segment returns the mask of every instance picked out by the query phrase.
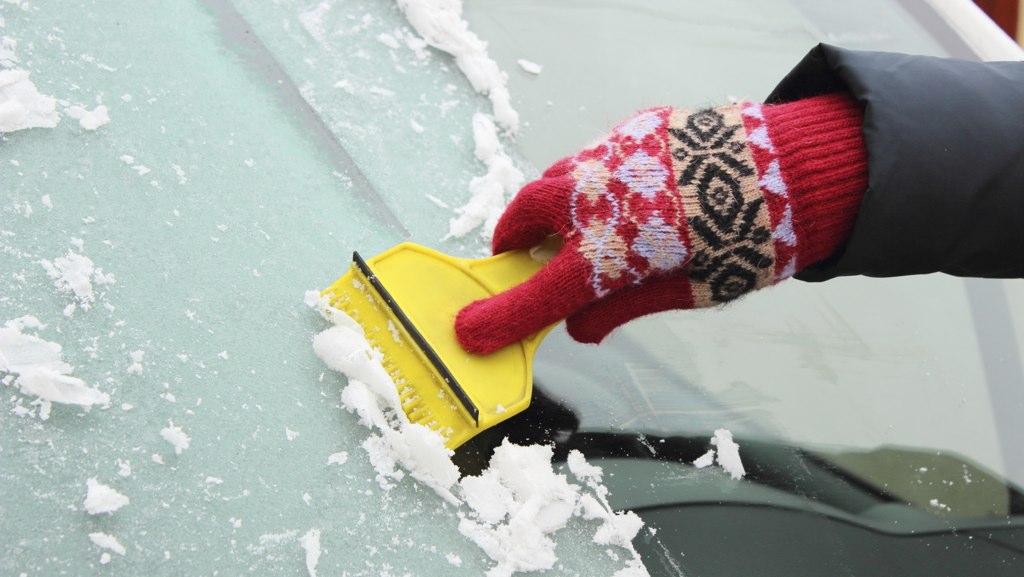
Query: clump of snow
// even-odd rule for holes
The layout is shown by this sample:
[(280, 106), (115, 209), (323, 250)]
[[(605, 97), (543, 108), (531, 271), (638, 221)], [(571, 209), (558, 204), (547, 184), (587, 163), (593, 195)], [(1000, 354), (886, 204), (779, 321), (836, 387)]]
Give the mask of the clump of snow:
[(592, 538), (594, 543), (603, 546), (616, 546), (625, 549), (630, 555), (623, 570), (639, 576), (648, 574), (631, 542), (644, 523), (634, 512), (614, 512), (607, 499), (608, 490), (602, 483), (603, 470), (588, 463), (580, 451), (571, 451), (568, 458), (569, 468), (575, 478), (584, 483), (589, 492), (570, 482), (565, 475), (556, 473), (552, 464), (553, 448), (545, 445), (518, 446), (505, 440), (495, 451), (487, 468), (478, 476), (467, 476), (459, 482), (462, 496), (472, 511), (461, 517), (459, 531), (484, 550), (497, 564), (488, 573), (489, 577), (508, 576), (515, 572), (548, 570), (554, 567), (557, 560), (552, 534), (565, 527), (573, 516), (602, 522)]
[(126, 549), (114, 536), (101, 532), (95, 532), (88, 535), (93, 544), (102, 549), (108, 550), (123, 556), (126, 554)]
[(717, 458), (717, 463), (725, 469), (730, 474), (733, 479), (741, 479), (746, 473), (739, 454), (739, 445), (734, 442), (731, 432), (726, 429), (717, 429), (714, 433), (711, 443), (716, 446), (718, 451)]
[(698, 468), (705, 468), (712, 465), (714, 463), (715, 455), (716, 454), (714, 449), (711, 449), (705, 453), (705, 454), (693, 461), (693, 465)]
[(383, 486), (387, 486), (389, 479), (399, 480), (405, 475), (395, 467), (400, 464), (412, 477), (429, 486), (451, 503), (457, 504), (458, 500), (450, 490), (458, 479), (458, 469), (450, 460), (451, 451), (445, 448), (443, 437), (426, 427), (409, 422), (401, 407), (396, 385), (381, 364), (381, 355), (366, 340), (362, 329), (356, 322), (339, 310), (331, 308), (315, 294), (307, 294), (306, 302), (314, 304), (326, 318), (333, 322), (334, 326), (316, 335), (313, 340), (314, 352), (331, 368), (349, 377), (349, 382), (342, 393), (342, 402), (347, 410), (358, 414), (362, 424), (378, 431), (364, 441), (363, 447), (367, 452)]
[(391, 480), (398, 481), (404, 477), (401, 467), (415, 479), (428, 486), (450, 503), (457, 505), (459, 500), (452, 491), (452, 486), (457, 482), (459, 475), (458, 469), (450, 460), (452, 452), (444, 446), (444, 440), (439, 434), (424, 426), (409, 422), (400, 408), (387, 407), (386, 413), (379, 403), (381, 399), (365, 384), (357, 380), (351, 380), (342, 393), (342, 403), (348, 411), (357, 413), (365, 426), (377, 429), (379, 433), (370, 435), (362, 444), (378, 474), (378, 479), (384, 489), (390, 488)]
[(0, 133), (10, 132), (32, 128), (54, 128), (59, 122), (59, 116), (56, 110), (56, 100), (52, 97), (41, 94), (29, 78), (30, 74), (27, 70), (11, 69), (9, 70), (0, 70)]
[(109, 395), (87, 385), (83, 380), (70, 376), (74, 368), (61, 359), (62, 345), (44, 340), (35, 335), (25, 333), (25, 329), (40, 330), (46, 327), (34, 317), (27, 316), (7, 321), (0, 330), (0, 373), (7, 373), (14, 376), (13, 382), (3, 381), (18, 388), (22, 393), (37, 397), (36, 403), (40, 406), (39, 419), (48, 419), (52, 403), (72, 404), (86, 407), (109, 404)]
[[(519, 126), (519, 114), (512, 108), (507, 83), (507, 76), (487, 54), (487, 44), (469, 30), (468, 24), (462, 17), (462, 0), (396, 0), (408, 21), (429, 45), (452, 55), (457, 65), (476, 91), (488, 96), (492, 104), (492, 115), (477, 113), (473, 119), (473, 130), (477, 157), (488, 169), (484, 175), (473, 178), (469, 185), (470, 199), (466, 205), (456, 209), (458, 216), (450, 221), (447, 238), (460, 238), (481, 226), (483, 240), (490, 240), (497, 221), (510, 198), (523, 185), (523, 175), (516, 167), (499, 142), (495, 122), (511, 134), (515, 134)], [(539, 72), (538, 65), (521, 60), (520, 66)], [(390, 37), (377, 37), (388, 45)], [(421, 132), (417, 124), (412, 124), (414, 131)]]
[(492, 104), (494, 117), (508, 132), (515, 133), (519, 126), (518, 113), (513, 109), (507, 85), (507, 76), (487, 54), (487, 44), (469, 29), (468, 24), (462, 17), (462, 0), (396, 0), (414, 30), (431, 46), (454, 56), (456, 64), (476, 91), (488, 96)]
[(112, 513), (129, 504), (129, 498), (112, 488), (97, 481), (96, 477), (87, 480), (87, 495), (83, 504), (86, 510), (89, 514), (94, 515), (105, 513)]
[[(116, 280), (113, 275), (104, 273), (102, 269), (95, 266), (92, 260), (85, 256), (69, 250), (66, 256), (56, 258), (52, 261), (44, 260), (39, 262), (53, 282), (56, 289), (63, 293), (72, 294), (81, 308), (85, 310), (89, 309), (96, 298), (93, 286), (93, 281), (98, 285), (114, 284)], [(65, 314), (69, 316), (74, 310), (73, 306)]]
[(698, 468), (705, 468), (717, 462), (735, 480), (741, 479), (746, 473), (739, 454), (739, 445), (734, 442), (731, 432), (726, 429), (717, 429), (709, 442), (718, 449), (710, 449), (705, 454), (693, 461), (693, 465)]
[(509, 198), (517, 192), (524, 182), (524, 175), (514, 164), (499, 140), (494, 122), (486, 114), (476, 113), (473, 118), (473, 129), (476, 157), (487, 166), (487, 174), (472, 178), (469, 187), (471, 196), (469, 202), (462, 207), (456, 209), (458, 216), (450, 220), (448, 237), (461, 238), (480, 226), (483, 239), (490, 239)]
[[(359, 415), (360, 422), (374, 432), (362, 443), (385, 491), (408, 475), (428, 486), (458, 510), (460, 532), (486, 552), (496, 564), (488, 573), (489, 577), (508, 576), (517, 571), (536, 571), (554, 568), (557, 558), (552, 534), (566, 526), (572, 517), (603, 521), (594, 536), (595, 544), (623, 547), (632, 555), (623, 571), (636, 576), (648, 575), (630, 541), (643, 524), (634, 513), (615, 513), (607, 503), (607, 490), (601, 483), (602, 469), (588, 464), (582, 454), (574, 451), (569, 460), (570, 471), (590, 489), (586, 491), (555, 471), (552, 464), (553, 448), (544, 445), (520, 446), (505, 441), (493, 454), (488, 468), (479, 475), (461, 478), (442, 437), (431, 429), (410, 423), (399, 403), (395, 383), (381, 365), (381, 355), (366, 341), (361, 327), (341, 311), (331, 308), (317, 292), (309, 291), (305, 300), (334, 325), (313, 337), (314, 351), (328, 366), (345, 374), (349, 380), (341, 395), (344, 408)], [(448, 558), (456, 566), (462, 561)]]
[(169, 422), (169, 425), (160, 431), (161, 437), (173, 446), (176, 454), (180, 455), (185, 450), (189, 448), (191, 439), (180, 427), (173, 424), (173, 422)]
[(305, 561), (307, 570), (309, 577), (317, 577), (316, 569), (318, 564), (321, 553), (320, 537), (321, 533), (319, 529), (310, 529), (299, 540), (300, 544), (305, 551), (306, 556)]
[(584, 518), (603, 521), (593, 539), (595, 543), (603, 545), (616, 545), (626, 549), (632, 553), (632, 559), (628, 564), (631, 569), (643, 568), (638, 555), (632, 544), (632, 540), (643, 526), (643, 522), (634, 512), (614, 512), (608, 501), (608, 489), (602, 484), (603, 470), (588, 463), (582, 453), (577, 450), (571, 450), (567, 458), (567, 463), (573, 474), (590, 488), (593, 493), (584, 495), (580, 500), (579, 509)]
[(327, 463), (330, 464), (342, 465), (346, 463), (348, 459), (348, 453), (343, 451), (342, 452), (334, 453), (328, 456)]
[(517, 62), (521, 69), (531, 74), (538, 75), (542, 72), (543, 66), (534, 62), (524, 59), (518, 59)]
[(110, 119), (107, 107), (104, 105), (98, 105), (92, 111), (80, 106), (71, 106), (66, 109), (67, 115), (78, 120), (80, 125), (83, 129), (93, 131), (100, 127), (109, 123)]
[(142, 363), (145, 353), (143, 350), (137, 350), (130, 353), (131, 364), (128, 366), (127, 371), (130, 374), (141, 375), (144, 371)]

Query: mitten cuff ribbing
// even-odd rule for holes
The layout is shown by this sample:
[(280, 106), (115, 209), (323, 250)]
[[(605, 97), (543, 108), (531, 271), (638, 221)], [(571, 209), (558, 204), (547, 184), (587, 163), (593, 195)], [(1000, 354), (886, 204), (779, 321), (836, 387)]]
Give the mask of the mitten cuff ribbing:
[(832, 256), (844, 245), (849, 236), (867, 185), (867, 155), (862, 133), (863, 107), (846, 93), (836, 93), (775, 105), (762, 105), (762, 114), (778, 164), (777, 168), (787, 190), (792, 213), (792, 228), (798, 243), (795, 253), (795, 272)]

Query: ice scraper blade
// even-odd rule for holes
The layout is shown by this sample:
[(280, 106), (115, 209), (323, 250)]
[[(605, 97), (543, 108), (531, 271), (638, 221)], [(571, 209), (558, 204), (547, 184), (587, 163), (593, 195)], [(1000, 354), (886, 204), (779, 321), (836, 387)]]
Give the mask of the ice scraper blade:
[(367, 338), (382, 354), (384, 366), (395, 382), (402, 407), (410, 421), (427, 426), (445, 437), (447, 446), (453, 450), (480, 432), (528, 408), (532, 394), (532, 361), (537, 348), (551, 327), (484, 357), (468, 353), (458, 344), (453, 327), (456, 315), (465, 305), (504, 291), (527, 280), (543, 266), (526, 251), (513, 251), (482, 259), (455, 258), (413, 243), (403, 243), (367, 260), (355, 252), (350, 270), (323, 292), (332, 306), (346, 313), (361, 325)]

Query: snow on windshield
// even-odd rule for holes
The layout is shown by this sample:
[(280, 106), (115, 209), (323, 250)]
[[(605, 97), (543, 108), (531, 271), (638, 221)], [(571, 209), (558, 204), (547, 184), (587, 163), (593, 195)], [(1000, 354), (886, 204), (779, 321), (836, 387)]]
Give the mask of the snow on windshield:
[[(613, 512), (607, 500), (607, 490), (601, 483), (601, 469), (587, 464), (582, 454), (574, 451), (569, 458), (570, 469), (582, 488), (554, 470), (550, 445), (517, 446), (506, 441), (493, 454), (489, 467), (479, 475), (461, 478), (442, 437), (431, 429), (410, 422), (400, 404), (394, 382), (381, 365), (383, 358), (365, 339), (360, 325), (311, 291), (306, 300), (334, 325), (314, 337), (314, 351), (329, 367), (349, 377), (341, 396), (345, 409), (358, 415), (361, 423), (373, 431), (362, 444), (377, 472), (381, 488), (388, 490), (407, 473), (457, 508), (459, 532), (486, 552), (495, 563), (488, 576), (499, 577), (522, 571), (539, 571), (553, 568), (557, 559), (554, 542), (549, 535), (566, 527), (573, 517), (602, 521), (593, 539), (596, 544), (619, 546), (629, 555), (616, 577), (648, 575), (631, 541), (644, 524), (633, 512)], [(486, 53), (486, 44), (470, 31), (462, 15), (462, 0), (397, 0), (410, 23), (429, 45), (450, 54), (475, 89), (491, 98), (493, 115), (478, 113), (472, 117), (476, 157), (487, 166), (487, 173), (470, 182), (471, 199), (451, 222), (448, 236), (461, 237), (482, 225), (481, 236), (489, 238), (508, 199), (522, 186), (524, 178), (505, 151), (495, 124), (499, 125), (511, 136), (518, 130), (519, 118), (511, 104), (506, 82), (507, 76)]]
[(479, 475), (459, 478), (459, 471), (451, 459), (452, 452), (444, 446), (444, 439), (430, 428), (409, 422), (399, 402), (396, 385), (381, 365), (380, 354), (365, 340), (361, 326), (341, 311), (330, 307), (316, 292), (307, 293), (307, 302), (334, 325), (316, 335), (313, 341), (315, 352), (330, 368), (346, 375), (350, 379), (341, 396), (345, 409), (358, 415), (361, 423), (373, 432), (362, 444), (376, 470), (381, 488), (388, 491), (407, 474), (429, 487), (454, 507), (460, 533), (484, 550), (496, 565), (487, 573), (490, 577), (509, 576), (515, 572), (553, 569), (558, 558), (550, 535), (566, 527), (573, 517), (602, 522), (592, 539), (597, 545), (615, 545), (629, 554), (624, 567), (616, 573), (616, 577), (637, 577), (648, 574), (631, 542), (644, 523), (632, 512), (614, 512), (607, 501), (607, 489), (601, 484), (602, 470), (588, 463), (578, 450), (569, 455), (569, 469), (581, 485), (570, 483), (565, 475), (557, 473), (552, 464), (553, 448), (545, 445), (519, 446), (506, 441), (496, 449), (488, 467)]
[[(316, 247), (302, 264), (319, 278), (335, 261), (318, 255), (372, 237), (373, 224), (359, 223), (357, 208), (338, 211), (333, 199), (351, 191), (343, 175), (332, 173), (328, 184), (309, 176), (307, 206), (275, 201), (281, 192), (257, 187), (276, 169), (308, 177), (308, 142), (284, 138), (278, 148), (258, 146), (292, 133), (270, 127), (282, 111), (271, 106), (262, 117), (251, 101), (266, 106), (262, 93), (245, 100), (252, 79), (218, 60), (223, 50), (199, 24), (175, 32), (200, 55), (193, 64), (209, 74), (201, 98), (180, 93), (195, 77), (150, 70), (142, 56), (126, 51), (111, 67), (82, 49), (89, 35), (42, 22), (66, 23), (67, 15), (49, 5), (8, 0), (3, 6), (40, 20), (34, 44), (0, 36), (0, 136), (24, 157), (3, 159), (14, 190), (0, 237), (0, 256), (9, 265), (0, 337), (0, 380), (8, 389), (10, 418), (0, 440), (9, 469), (4, 505), (19, 516), (54, 510), (34, 537), (17, 530), (19, 552), (27, 538), (26, 574), (52, 574), (84, 566), (129, 571), (159, 559), (184, 573), (235, 565), (250, 555), (250, 571), (272, 573), (295, 560), (311, 576), (347, 560), (335, 544), (358, 531), (396, 534), (413, 523), (403, 512), (369, 530), (365, 512), (331, 508), (352, 495), (332, 491), (336, 482), (364, 500), (378, 488), (389, 495), (406, 478), (433, 491), (418, 494), (428, 505), (435, 495), (457, 539), (486, 553), (493, 576), (558, 567), (557, 534), (563, 545), (584, 529), (591, 532), (592, 547), (619, 565), (619, 576), (647, 574), (630, 542), (643, 525), (636, 515), (611, 509), (601, 470), (573, 452), (564, 471), (553, 465), (551, 447), (503, 445), (481, 475), (461, 478), (437, 435), (414, 425), (390, 402), (395, 389), (352, 323), (329, 313), (332, 326), (317, 337), (317, 353), (351, 378), (340, 400), (370, 430), (361, 444), (374, 473), (353, 474), (365, 459), (324, 445), (343, 426), (315, 412), (335, 404), (302, 372), (283, 338), (304, 347), (302, 317), (280, 303), (282, 277), (301, 282), (275, 250)], [(410, 50), (417, 59), (431, 46), (449, 53), (475, 89), (490, 98), (491, 112), (453, 116), (472, 135), (473, 153), (483, 171), (469, 182), (469, 199), (449, 223), (447, 236), (488, 235), (505, 204), (525, 178), (509, 153), (518, 122), (502, 72), (461, 17), (460, 2), (407, 2), (401, 5), (415, 30), (378, 33), (381, 46)], [(296, 229), (329, 206), (357, 231), (325, 249), (325, 237)], [(398, 543), (361, 543), (366, 571), (386, 574), (411, 538)], [(323, 471), (303, 467), (306, 485), (279, 482), (282, 459), (295, 464), (315, 450)], [(313, 4), (297, 18), (310, 34), (331, 34), (321, 18), (331, 3)], [(63, 78), (35, 65), (40, 61), (85, 66), (97, 77)], [(481, 562), (441, 545), (441, 562), (470, 571)], [(267, 401), (287, 379), (303, 381), (305, 406), (286, 388), (277, 407)], [(384, 99), (399, 88), (383, 82), (359, 88)], [(180, 19), (204, 23), (202, 10), (188, 4)], [(404, 120), (416, 135), (429, 129), (423, 116)], [(349, 78), (335, 83), (339, 95), (355, 90)], [(329, 514), (334, 532), (308, 519)], [(531, 74), (540, 73), (540, 64), (524, 61), (519, 65)], [(238, 116), (215, 104), (229, 99)], [(414, 546), (437, 549), (423, 537)], [(287, 507), (293, 490), (299, 507)], [(95, 563), (84, 564), (82, 547)]]
[(396, 0), (410, 23), (429, 45), (450, 54), (475, 90), (488, 96), (494, 108), (491, 116), (479, 113), (472, 118), (476, 157), (488, 168), (486, 173), (473, 179), (469, 184), (470, 200), (463, 206), (456, 209), (458, 216), (450, 221), (448, 237), (461, 238), (479, 227), (481, 236), (487, 241), (491, 238), (498, 219), (508, 201), (524, 182), (524, 176), (516, 167), (500, 142), (495, 125), (495, 121), (510, 135), (515, 135), (519, 127), (519, 116), (512, 106), (507, 83), (507, 76), (487, 54), (487, 44), (469, 30), (468, 24), (462, 17), (462, 0)]
[[(519, 446), (506, 441), (495, 450), (488, 467), (480, 475), (461, 478), (441, 435), (428, 428), (409, 422), (400, 404), (395, 384), (382, 366), (384, 359), (363, 337), (363, 327), (313, 292), (307, 293), (307, 304), (317, 309), (333, 326), (314, 336), (313, 347), (325, 364), (349, 378), (341, 397), (345, 409), (358, 415), (361, 423), (373, 432), (362, 444), (376, 470), (381, 488), (388, 490), (407, 474), (430, 488), (455, 508), (460, 533), (486, 552), (495, 564), (488, 574), (494, 577), (520, 572), (552, 569), (558, 558), (550, 535), (566, 527), (574, 517), (602, 522), (591, 540), (596, 544), (620, 546), (628, 555), (617, 577), (648, 575), (632, 541), (644, 524), (633, 512), (614, 512), (609, 504), (600, 468), (587, 463), (583, 453), (571, 451), (567, 464), (578, 485), (554, 470), (550, 445)], [(486, 54), (486, 44), (470, 31), (461, 14), (461, 0), (397, 0), (410, 23), (428, 45), (451, 54), (473, 87), (491, 99), (493, 115), (474, 114), (475, 156), (489, 168), (486, 175), (474, 178), (470, 185), (471, 199), (451, 222), (448, 236), (460, 237), (482, 225), (481, 235), (488, 239), (508, 199), (521, 185), (524, 177), (504, 151), (496, 125), (503, 127), (507, 135), (514, 135), (520, 121), (510, 103), (505, 74)], [(717, 461), (735, 480), (745, 475), (737, 446), (728, 430), (719, 429), (710, 442), (717, 447)], [(540, 74), (540, 65), (524, 60), (518, 64), (531, 73)], [(390, 37), (381, 41), (398, 43)]]
[[(57, 108), (58, 100), (54, 97), (42, 94), (30, 78), (31, 72), (20, 67), (21, 63), (16, 52), (18, 42), (14, 38), (0, 34), (0, 134), (35, 128), (55, 128), (61, 120)], [(65, 113), (72, 118), (79, 120), (79, 124), (82, 129), (92, 131), (110, 122), (109, 112), (105, 105), (99, 104), (92, 109), (63, 100), (59, 102), (65, 107)], [(19, 0), (7, 0), (9, 4), (19, 5), (24, 9), (28, 9), (28, 4), (21, 5)], [(0, 27), (4, 24), (0, 16)]]

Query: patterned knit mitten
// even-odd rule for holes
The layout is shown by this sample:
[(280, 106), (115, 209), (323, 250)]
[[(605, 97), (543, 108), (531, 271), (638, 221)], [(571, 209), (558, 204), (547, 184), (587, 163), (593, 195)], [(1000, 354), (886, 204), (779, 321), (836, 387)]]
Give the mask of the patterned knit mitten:
[(559, 162), (521, 190), (497, 224), (492, 245), (495, 253), (532, 247), (550, 235), (561, 235), (564, 245), (557, 255), (528, 281), (494, 297), (472, 303), (456, 317), (456, 334), (466, 351), (489, 353), (566, 318), (568, 333), (578, 341), (597, 343), (616, 327), (636, 317), (666, 310), (714, 306), (783, 280), (807, 266), (832, 256), (848, 237), (867, 183), (867, 161), (861, 131), (862, 107), (845, 94), (832, 94), (776, 105), (743, 103), (695, 112), (669, 108), (649, 109), (623, 122), (599, 143)]

